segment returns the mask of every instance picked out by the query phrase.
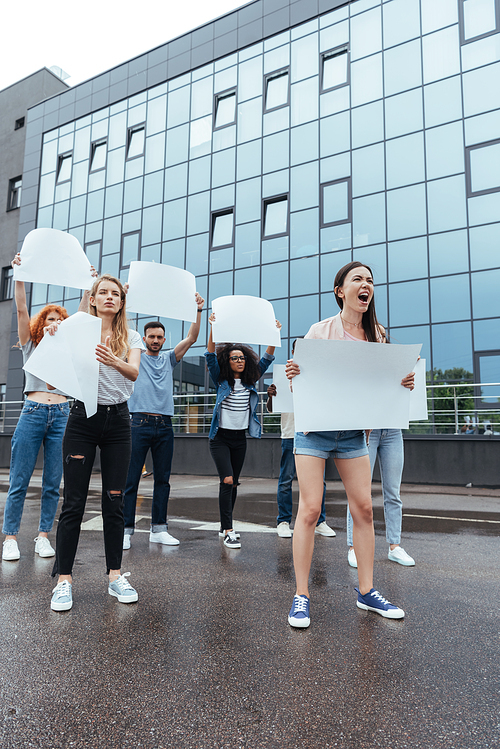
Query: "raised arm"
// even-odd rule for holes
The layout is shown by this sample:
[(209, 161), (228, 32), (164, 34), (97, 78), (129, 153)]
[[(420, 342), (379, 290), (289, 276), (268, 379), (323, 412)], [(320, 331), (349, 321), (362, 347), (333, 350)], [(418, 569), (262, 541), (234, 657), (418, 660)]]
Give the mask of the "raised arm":
[[(275, 346), (268, 346), (266, 350), (266, 353), (271, 356), (274, 356), (275, 348)], [(276, 322), (276, 326), (280, 331), (282, 327), (282, 326), (280, 322), (277, 319)]]
[(181, 341), (174, 348), (176, 359), (178, 362), (186, 353), (193, 344), (197, 341), (200, 329), (201, 315), (204, 304), (204, 299), (196, 292), (197, 316), (196, 321), (190, 325), (187, 337)]
[[(21, 345), (25, 345), (31, 338), (29, 321), (30, 321), (26, 300), (26, 296), (24, 282), (20, 281), (15, 281), (15, 301), (17, 310), (18, 334)], [(17, 253), (11, 263), (12, 268), (16, 265), (21, 265), (21, 258), (20, 253)]]
[(216, 347), (215, 348), (215, 344), (213, 341), (212, 328), (212, 324), (215, 320), (215, 316), (213, 312), (212, 312), (209, 318), (210, 327), (210, 331), (208, 340), (207, 345), (207, 349), (209, 353), (215, 353)]

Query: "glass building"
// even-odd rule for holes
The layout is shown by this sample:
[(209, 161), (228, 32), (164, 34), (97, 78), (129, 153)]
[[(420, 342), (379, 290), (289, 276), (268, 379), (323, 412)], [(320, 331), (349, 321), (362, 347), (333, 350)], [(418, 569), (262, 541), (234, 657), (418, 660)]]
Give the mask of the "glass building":
[[(277, 350), (277, 363), (286, 361), (293, 338), (304, 335), (312, 323), (339, 312), (331, 290), (336, 270), (352, 259), (365, 261), (375, 272), (377, 314), (396, 343), (422, 342), (429, 376), (500, 382), (500, 312), (493, 300), (500, 281), (500, 0), (258, 0), (30, 109), (28, 117), (19, 242), (33, 227), (52, 227), (75, 234), (95, 268), (127, 279), (129, 262), (140, 259), (182, 267), (196, 274), (198, 291), (209, 301), (226, 294), (248, 294), (270, 299), (283, 326), (283, 348)], [(205, 310), (198, 344), (176, 370), (178, 392), (202, 390), (208, 386), (202, 355), (207, 336), (207, 314)], [(64, 304), (71, 314), (78, 308), (78, 293), (69, 288), (35, 285), (31, 297), (32, 313), (49, 301)], [(12, 352), (8, 400), (20, 398), (22, 382), (19, 352)], [(168, 344), (176, 345), (188, 329), (177, 321), (165, 320)]]

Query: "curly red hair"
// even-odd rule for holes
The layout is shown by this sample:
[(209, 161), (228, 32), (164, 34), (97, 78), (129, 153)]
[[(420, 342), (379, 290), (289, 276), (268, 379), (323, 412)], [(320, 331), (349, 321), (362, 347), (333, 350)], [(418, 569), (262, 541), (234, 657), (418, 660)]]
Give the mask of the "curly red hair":
[(46, 324), (46, 318), (50, 313), (54, 312), (63, 319), (69, 318), (69, 316), (65, 308), (54, 304), (50, 304), (46, 306), (30, 319), (30, 336), (32, 341), (35, 346), (39, 344), (44, 335), (43, 330)]

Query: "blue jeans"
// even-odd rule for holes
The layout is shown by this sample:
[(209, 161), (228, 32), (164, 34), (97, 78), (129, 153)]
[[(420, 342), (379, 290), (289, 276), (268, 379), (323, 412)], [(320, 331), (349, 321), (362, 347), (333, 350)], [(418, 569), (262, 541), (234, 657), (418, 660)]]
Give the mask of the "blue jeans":
[(3, 533), (7, 535), (17, 535), (19, 531), (26, 493), (36, 462), (39, 450), (43, 443), (44, 454), (40, 519), (39, 524), (39, 532), (51, 532), (59, 500), (59, 492), (63, 469), (62, 456), (62, 442), (70, 408), (67, 402), (51, 405), (26, 400), (11, 442), (11, 456), (9, 488), (4, 511)]
[[(278, 482), (277, 498), (278, 508), (277, 524), (284, 522), (290, 523), (292, 519), (292, 484), (295, 474), (294, 443), (294, 439), (281, 439), (282, 453), (280, 465), (280, 474)], [(318, 525), (325, 521), (326, 516), (325, 509), (325, 499), (326, 487), (324, 483), (321, 513), (318, 521)]]
[(153, 491), (151, 531), (160, 532), (167, 530), (167, 509), (170, 490), (169, 483), (173, 453), (174, 439), (170, 416), (141, 413), (133, 413), (131, 420), (132, 444), (132, 451), (124, 498), (124, 511), (125, 533), (132, 535), (134, 531), (138, 486), (148, 450), (151, 449), (153, 464), (154, 487)]
[[(395, 429), (382, 430), (378, 429), (372, 431), (369, 438), (369, 453), (372, 475), (375, 463), (378, 455), (382, 485), (384, 508), (384, 516), (386, 528), (386, 539), (389, 544), (399, 544), (401, 539), (402, 517), (402, 502), (400, 496), (400, 489), (404, 460), (403, 438), (401, 430)], [(347, 508), (347, 546), (353, 546), (353, 523), (349, 508)]]

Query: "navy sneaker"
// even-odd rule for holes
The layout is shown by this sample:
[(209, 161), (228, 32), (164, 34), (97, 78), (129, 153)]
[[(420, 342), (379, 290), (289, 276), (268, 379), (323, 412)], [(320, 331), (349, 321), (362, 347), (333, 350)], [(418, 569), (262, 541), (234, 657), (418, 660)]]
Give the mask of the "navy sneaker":
[(309, 614), (310, 606), (310, 602), (308, 597), (304, 595), (294, 595), (293, 602), (288, 617), (288, 623), (292, 626), (298, 628), (307, 628), (310, 624), (310, 618)]
[(378, 591), (373, 588), (366, 594), (362, 595), (356, 587), (355, 589), (358, 594), (357, 607), (361, 609), (375, 612), (386, 618), (397, 619), (402, 619), (405, 615), (404, 611), (386, 600)]

